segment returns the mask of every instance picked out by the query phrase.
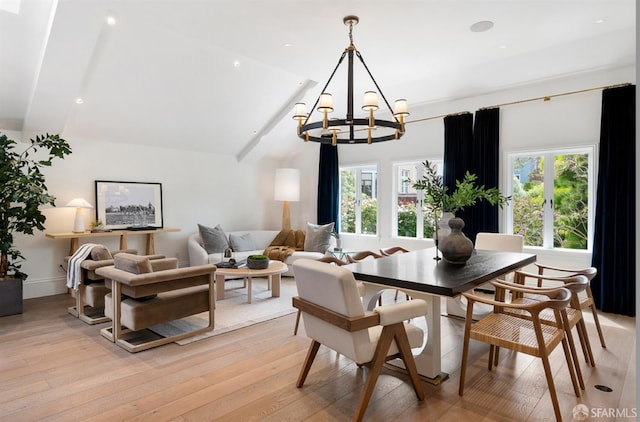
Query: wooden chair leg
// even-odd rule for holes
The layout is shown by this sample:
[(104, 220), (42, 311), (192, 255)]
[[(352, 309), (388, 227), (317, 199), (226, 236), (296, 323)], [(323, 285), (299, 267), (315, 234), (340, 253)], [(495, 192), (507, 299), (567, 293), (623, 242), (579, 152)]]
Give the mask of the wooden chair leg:
[(585, 358), (586, 361), (593, 367), (595, 367), (595, 360), (594, 360), (587, 331), (586, 326), (583, 319), (578, 322), (576, 326), (578, 330), (578, 333)]
[(606, 346), (604, 338), (601, 327), (599, 321), (598, 316), (595, 305), (591, 303), (590, 307), (593, 317), (598, 333), (600, 340), (602, 348), (606, 348)]
[(571, 354), (573, 362), (574, 369), (575, 369), (579, 384), (581, 389), (584, 390), (585, 386), (579, 362), (579, 359), (577, 354), (577, 350), (575, 346), (572, 333), (570, 327), (566, 332), (567, 340), (568, 344)]
[(541, 357), (549, 390), (549, 392), (553, 406), (555, 415), (557, 421), (562, 421), (562, 416), (560, 410), (555, 387), (549, 362), (547, 356), (543, 354)]
[(303, 385), (310, 370), (311, 366), (320, 346), (320, 343), (314, 340), (312, 340), (304, 363), (298, 378), (296, 385), (297, 388), (301, 388)]
[[(562, 345), (565, 356), (565, 359), (567, 363), (567, 367), (571, 377), (572, 383), (576, 397), (581, 397), (580, 388), (577, 381), (575, 369), (572, 360), (574, 357), (572, 354), (568, 345), (567, 337), (565, 336), (562, 341)], [(581, 374), (578, 378), (582, 378)]]
[(405, 330), (403, 324), (395, 324), (393, 327), (395, 335), (394, 338), (397, 346), (399, 350), (400, 356), (404, 364), (416, 393), (417, 398), (421, 401), (424, 400), (424, 391), (422, 387), (413, 355), (411, 351), (409, 340)]
[(299, 309), (297, 313), (296, 320), (294, 330), (294, 335), (297, 335), (300, 320), (301, 312)]
[(378, 377), (384, 363), (385, 363), (388, 350), (394, 337), (394, 332), (389, 326), (385, 326), (382, 331), (372, 360), (370, 363), (370, 373), (367, 380), (357, 408), (353, 418), (353, 422), (360, 422), (362, 421), (375, 386)]
[(461, 396), (463, 395), (464, 387), (464, 383), (466, 372), (470, 335), (471, 318), (467, 318), (465, 322), (465, 329), (463, 339), (463, 346), (461, 362), (460, 379), (459, 386), (459, 390), (458, 394)]
[(488, 370), (491, 371), (493, 366), (494, 356), (495, 351), (495, 347), (494, 345), (490, 345), (489, 355), (488, 362)]

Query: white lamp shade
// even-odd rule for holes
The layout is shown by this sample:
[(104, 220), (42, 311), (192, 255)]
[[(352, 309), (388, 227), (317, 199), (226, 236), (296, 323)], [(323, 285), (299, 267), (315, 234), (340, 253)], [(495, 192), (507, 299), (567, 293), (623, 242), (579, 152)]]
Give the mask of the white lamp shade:
[(299, 118), (297, 119), (306, 118), (307, 116), (306, 103), (296, 103), (294, 107), (294, 114), (293, 118)]
[(362, 109), (367, 111), (372, 110), (377, 110), (379, 107), (377, 95), (377, 93), (373, 91), (367, 91), (364, 93), (363, 104)]
[(289, 168), (276, 169), (275, 182), (274, 199), (281, 201), (299, 201), (300, 189), (300, 174), (299, 169)]
[(76, 208), (73, 231), (75, 233), (84, 233), (85, 229), (84, 219), (82, 213), (82, 208), (93, 208), (93, 206), (87, 201), (81, 198), (75, 198), (65, 205), (68, 207), (72, 207)]
[(67, 202), (66, 207), (82, 208), (93, 208), (93, 207), (89, 202), (82, 198), (75, 198), (68, 203)]
[(408, 103), (406, 99), (400, 99), (395, 101), (394, 105), (393, 114), (397, 116), (400, 115), (404, 116), (408, 116), (409, 115), (408, 108)]
[(322, 93), (320, 96), (319, 100), (318, 107), (317, 106), (318, 111), (325, 111), (332, 112), (333, 110), (333, 105), (332, 94), (328, 93)]

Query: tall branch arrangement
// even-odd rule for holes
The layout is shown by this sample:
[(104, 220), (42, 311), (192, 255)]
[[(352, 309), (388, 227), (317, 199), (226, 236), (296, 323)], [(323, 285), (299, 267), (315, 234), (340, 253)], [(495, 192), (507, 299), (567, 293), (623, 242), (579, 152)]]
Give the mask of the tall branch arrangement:
[(512, 197), (502, 195), (498, 188), (487, 188), (483, 185), (478, 187), (476, 184), (477, 176), (467, 171), (462, 181), (456, 180), (456, 189), (449, 195), (448, 188), (444, 185), (442, 176), (438, 175), (435, 164), (431, 163), (427, 160), (422, 163), (425, 170), (421, 179), (412, 183), (412, 188), (423, 191), (424, 199), (434, 216), (435, 222), (445, 212), (450, 212), (454, 214), (458, 211), (466, 207), (471, 206), (484, 199), (493, 205), (498, 205), (501, 209)]

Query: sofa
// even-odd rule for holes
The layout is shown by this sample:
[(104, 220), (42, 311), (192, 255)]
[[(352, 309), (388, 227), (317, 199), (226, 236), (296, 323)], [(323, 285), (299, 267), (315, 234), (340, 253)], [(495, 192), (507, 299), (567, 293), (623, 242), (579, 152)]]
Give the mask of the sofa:
[[(246, 236), (248, 233), (255, 245), (255, 249), (246, 251), (233, 251), (233, 257), (237, 260), (243, 259), (253, 254), (262, 254), (281, 231), (275, 230), (244, 230), (242, 231), (236, 231), (224, 232), (228, 236)], [(209, 264), (214, 264), (223, 260), (223, 253), (219, 252), (210, 254), (205, 250), (203, 242), (201, 238), (200, 232), (194, 232), (188, 238), (188, 250), (190, 266)], [(325, 253), (304, 251), (296, 251), (284, 260), (288, 267), (288, 272), (281, 274), (284, 276), (293, 276), (293, 269), (292, 264), (299, 259), (317, 259), (325, 256)]]

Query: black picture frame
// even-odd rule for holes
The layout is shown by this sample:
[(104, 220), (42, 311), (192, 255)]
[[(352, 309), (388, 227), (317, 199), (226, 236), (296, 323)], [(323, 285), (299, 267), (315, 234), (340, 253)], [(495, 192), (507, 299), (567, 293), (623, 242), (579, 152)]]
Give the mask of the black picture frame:
[(96, 208), (96, 219), (101, 221), (105, 229), (117, 230), (136, 229), (157, 229), (163, 227), (162, 203), (162, 183), (95, 180)]

